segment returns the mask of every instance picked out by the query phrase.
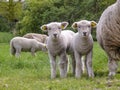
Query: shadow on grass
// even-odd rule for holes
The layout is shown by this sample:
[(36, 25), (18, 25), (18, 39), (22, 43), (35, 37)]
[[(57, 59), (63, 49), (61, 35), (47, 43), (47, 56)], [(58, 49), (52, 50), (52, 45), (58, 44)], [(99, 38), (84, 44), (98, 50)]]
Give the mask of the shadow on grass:
[(95, 77), (104, 77), (108, 76), (108, 71), (96, 71), (95, 73), (94, 71)]
[[(108, 76), (108, 71), (95, 71), (94, 73), (95, 77), (104, 77)], [(67, 77), (73, 77), (75, 76), (71, 73), (69, 73), (68, 72)], [(88, 77), (87, 73), (83, 73), (82, 76), (83, 77)], [(120, 73), (120, 72), (119, 71), (119, 73)]]

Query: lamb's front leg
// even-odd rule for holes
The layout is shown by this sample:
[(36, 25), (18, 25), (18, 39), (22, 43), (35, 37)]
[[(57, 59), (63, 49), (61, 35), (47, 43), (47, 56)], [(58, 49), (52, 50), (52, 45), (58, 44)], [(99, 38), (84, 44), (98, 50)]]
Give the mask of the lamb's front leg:
[(73, 52), (75, 53), (76, 67), (75, 77), (77, 78), (80, 78), (82, 74), (82, 67), (81, 56), (77, 51)]
[(66, 52), (65, 52), (61, 54), (60, 57), (60, 64), (59, 62), (60, 70), (60, 76), (61, 78), (65, 78), (67, 76), (67, 72), (68, 62), (68, 58), (66, 54)]
[(51, 79), (57, 78), (56, 77), (56, 56), (53, 56), (53, 55), (49, 53), (50, 62), (51, 68)]
[(88, 76), (93, 78), (94, 76), (94, 75), (92, 67), (92, 51), (90, 51), (86, 56), (85, 65), (86, 63), (86, 68), (88, 75)]

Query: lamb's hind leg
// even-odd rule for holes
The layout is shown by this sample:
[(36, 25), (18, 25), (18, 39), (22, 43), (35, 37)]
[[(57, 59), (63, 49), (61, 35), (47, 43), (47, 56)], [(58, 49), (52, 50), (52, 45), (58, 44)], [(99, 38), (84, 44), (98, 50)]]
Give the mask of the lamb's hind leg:
[(16, 51), (15, 56), (18, 58), (19, 57), (21, 52), (21, 48), (16, 48)]
[(118, 67), (117, 62), (117, 61), (109, 57), (108, 63), (109, 71), (109, 77), (111, 77), (115, 75), (117, 70), (117, 65)]
[(75, 71), (76, 65), (75, 58), (74, 54), (71, 55), (72, 61), (72, 71), (73, 75), (75, 75)]
[(94, 76), (93, 70), (92, 67), (92, 51), (87, 54), (85, 64), (86, 62), (86, 68), (88, 75), (88, 76), (93, 78)]
[(31, 52), (32, 56), (33, 56), (37, 55), (35, 53), (35, 49), (33, 48), (31, 48)]
[(60, 70), (60, 76), (61, 78), (65, 78), (67, 75), (67, 71), (68, 63), (68, 59), (66, 53), (62, 53), (60, 56), (60, 64), (59, 62)]

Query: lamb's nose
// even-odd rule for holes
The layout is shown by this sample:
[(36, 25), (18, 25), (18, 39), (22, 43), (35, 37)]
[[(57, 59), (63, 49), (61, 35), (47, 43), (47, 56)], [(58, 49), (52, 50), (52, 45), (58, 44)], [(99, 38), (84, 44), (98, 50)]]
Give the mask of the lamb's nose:
[(53, 34), (56, 38), (57, 34), (56, 33)]
[(87, 32), (83, 32), (83, 35), (86, 36)]

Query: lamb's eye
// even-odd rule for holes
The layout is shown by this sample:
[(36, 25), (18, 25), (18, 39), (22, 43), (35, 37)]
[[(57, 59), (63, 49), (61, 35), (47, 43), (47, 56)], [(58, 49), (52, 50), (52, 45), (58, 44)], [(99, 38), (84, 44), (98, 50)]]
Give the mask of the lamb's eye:
[(58, 29), (61, 29), (61, 27), (58, 27)]
[(81, 28), (81, 26), (78, 26), (78, 28)]
[(51, 30), (51, 28), (48, 29)]
[(92, 26), (88, 25), (88, 29), (89, 28)]

